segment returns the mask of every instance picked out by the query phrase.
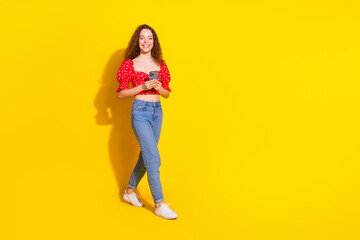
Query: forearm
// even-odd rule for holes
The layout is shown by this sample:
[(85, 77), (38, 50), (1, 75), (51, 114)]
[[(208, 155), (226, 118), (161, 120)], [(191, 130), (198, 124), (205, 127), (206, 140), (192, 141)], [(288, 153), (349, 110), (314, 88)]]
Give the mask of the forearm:
[[(131, 97), (132, 96), (136, 95), (141, 92), (145, 90), (142, 84), (138, 86), (130, 89), (124, 89), (119, 91), (118, 93), (118, 97), (122, 99), (123, 98)], [(163, 97), (166, 98), (170, 97), (169, 96), (169, 91), (160, 86), (159, 90), (156, 91)]]
[(118, 97), (122, 99), (123, 98), (125, 98), (137, 95), (139, 93), (144, 90), (142, 86), (143, 85), (139, 85), (139, 86), (133, 88), (120, 90), (120, 92), (118, 92)]
[(165, 89), (162, 87), (160, 87), (158, 91), (157, 89), (157, 91), (162, 97), (167, 98), (169, 97), (169, 91)]

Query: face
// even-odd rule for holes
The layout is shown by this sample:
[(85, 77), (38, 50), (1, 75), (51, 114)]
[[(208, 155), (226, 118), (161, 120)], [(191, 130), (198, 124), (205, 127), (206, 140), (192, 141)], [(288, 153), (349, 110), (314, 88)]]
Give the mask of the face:
[(139, 42), (140, 51), (145, 53), (150, 52), (153, 47), (154, 39), (153, 41), (153, 36), (152, 32), (148, 29), (142, 29), (140, 33)]

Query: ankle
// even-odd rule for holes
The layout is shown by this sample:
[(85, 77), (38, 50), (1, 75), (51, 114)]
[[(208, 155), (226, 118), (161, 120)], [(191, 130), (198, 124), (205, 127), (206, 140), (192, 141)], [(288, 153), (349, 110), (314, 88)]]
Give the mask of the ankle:
[(134, 192), (134, 189), (130, 188), (128, 188), (127, 190), (126, 188), (126, 193), (128, 194), (132, 194), (130, 193)]
[(156, 203), (155, 206), (156, 208), (160, 207), (162, 203), (165, 203), (163, 202), (158, 202), (160, 203)]

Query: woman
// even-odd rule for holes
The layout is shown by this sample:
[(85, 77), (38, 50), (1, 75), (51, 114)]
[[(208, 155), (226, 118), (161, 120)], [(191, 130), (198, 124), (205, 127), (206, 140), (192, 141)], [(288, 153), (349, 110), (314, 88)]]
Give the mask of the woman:
[[(137, 163), (131, 175), (128, 186), (124, 193), (123, 199), (135, 206), (140, 207), (145, 205), (138, 199), (134, 191), (147, 170), (148, 181), (155, 204), (155, 214), (166, 219), (175, 219), (179, 215), (169, 208), (169, 203), (164, 203), (159, 169), (161, 164), (159, 152), (157, 147), (159, 140), (163, 116), (162, 107), (160, 102), (159, 95), (167, 99), (171, 90), (169, 87), (170, 77), (169, 71), (165, 62), (162, 58), (162, 53), (159, 41), (156, 32), (149, 26), (145, 24), (139, 26), (135, 31), (130, 41), (125, 53), (125, 60), (123, 61), (117, 74), (117, 78), (119, 82), (119, 87), (117, 90), (119, 98), (127, 98), (135, 95), (131, 113), (131, 125), (141, 148)], [(158, 79), (149, 80), (149, 71), (158, 71)], [(132, 82), (133, 88), (129, 89), (129, 82)]]

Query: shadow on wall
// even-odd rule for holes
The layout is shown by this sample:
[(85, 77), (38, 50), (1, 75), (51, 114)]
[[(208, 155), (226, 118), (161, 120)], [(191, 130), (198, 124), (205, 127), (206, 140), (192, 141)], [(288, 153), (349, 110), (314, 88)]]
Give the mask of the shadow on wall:
[(97, 124), (103, 126), (111, 125), (111, 129), (108, 144), (108, 148), (109, 156), (119, 189), (120, 197), (127, 186), (132, 171), (138, 159), (140, 148), (131, 127), (131, 112), (133, 97), (123, 99), (119, 99), (116, 91), (119, 85), (116, 76), (124, 56), (124, 49), (121, 49), (113, 54), (106, 65), (101, 81), (101, 86), (96, 96), (94, 103), (97, 113), (95, 117)]

